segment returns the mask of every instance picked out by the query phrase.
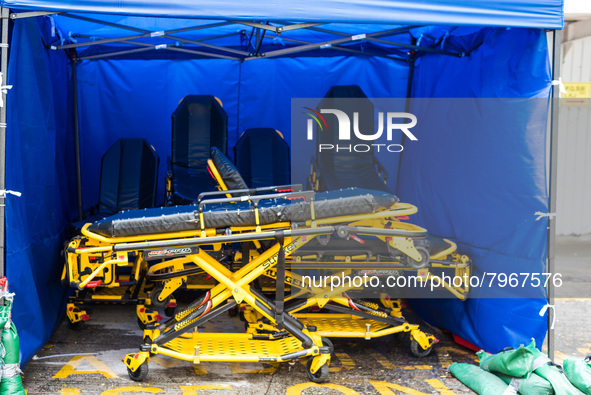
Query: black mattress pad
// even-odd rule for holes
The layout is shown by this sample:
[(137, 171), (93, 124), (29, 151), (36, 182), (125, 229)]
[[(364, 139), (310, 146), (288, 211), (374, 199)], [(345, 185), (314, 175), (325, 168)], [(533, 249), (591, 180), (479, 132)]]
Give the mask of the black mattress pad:
[[(108, 237), (126, 237), (196, 230), (201, 229), (198, 209), (199, 205), (187, 205), (138, 210), (128, 210), (92, 223), (88, 230), (97, 234)], [(354, 188), (348, 188), (329, 192), (315, 193), (314, 210), (316, 219), (374, 213), (388, 209), (398, 202), (398, 198), (386, 192)], [(222, 228), (244, 226), (256, 226), (254, 204), (246, 201), (233, 203), (208, 204), (204, 201), (203, 214), (205, 228)], [(310, 201), (275, 198), (259, 201), (259, 217), (260, 225), (265, 225), (282, 222), (299, 222), (311, 219), (311, 205)]]

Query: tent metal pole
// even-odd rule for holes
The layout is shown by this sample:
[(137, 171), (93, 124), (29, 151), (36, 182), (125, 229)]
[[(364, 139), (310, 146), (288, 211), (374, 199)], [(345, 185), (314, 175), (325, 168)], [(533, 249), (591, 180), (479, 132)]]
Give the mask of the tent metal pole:
[(134, 28), (90, 18), (82, 17), (76, 15), (62, 14), (73, 19), (78, 19), (104, 25), (138, 32), (143, 34), (115, 38), (103, 39), (94, 41), (68, 44), (54, 47), (57, 49), (65, 49), (96, 45), (114, 42), (123, 42), (132, 39), (152, 37), (160, 37), (175, 41), (192, 44), (225, 52), (228, 52), (244, 56), (249, 56), (248, 52), (206, 43), (201, 40), (193, 40), (171, 35), (177, 33), (200, 30), (228, 25), (231, 23), (223, 22), (206, 25), (171, 30), (169, 31), (154, 32), (143, 29)]
[[(6, 162), (6, 144), (7, 104), (6, 95), (2, 92), (4, 105), (0, 109), (0, 190), (4, 191), (6, 188), (5, 178)], [(1, 8), (0, 11), (2, 23), (1, 44), (1, 54), (0, 67), (3, 74), (3, 84), (7, 83), (8, 54), (9, 22), (10, 12), (9, 8)], [(6, 274), (5, 261), (5, 192), (0, 197), (0, 278)]]
[(41, 11), (37, 12), (32, 12), (12, 13), (10, 15), (10, 19), (14, 20), (17, 19), (28, 18), (40, 16), (47, 16), (51, 15), (60, 14), (60, 12), (52, 11)]
[(413, 50), (421, 51), (456, 57), (462, 57), (466, 55), (463, 53), (457, 53), (438, 49), (429, 47), (424, 47), (408, 44), (397, 42), (390, 41), (368, 36), (366, 41), (369, 41), (387, 45), (397, 46), (398, 47), (407, 48)]
[[(368, 56), (378, 57), (391, 60), (407, 63), (408, 61), (407, 59), (391, 56), (381, 54), (377, 54), (372, 52), (362, 51), (349, 48), (341, 47), (336, 45), (330, 47), (330, 49), (345, 52), (351, 53)], [(287, 37), (281, 37), (283, 41), (296, 43), (304, 45), (308, 45), (313, 43), (300, 40), (285, 38)], [(270, 35), (269, 38), (280, 37), (276, 35)]]
[[(549, 180), (549, 213), (556, 213), (557, 182), (558, 138), (559, 102), (559, 85), (553, 85), (551, 94), (550, 135), (550, 157)], [(555, 319), (555, 289), (553, 281), (549, 281), (548, 288), (548, 306), (552, 306), (547, 309), (548, 327), (548, 357), (553, 360), (555, 352), (555, 343), (553, 323)], [(555, 273), (555, 247), (556, 219), (551, 216), (548, 217), (547, 270), (550, 273)], [(561, 54), (561, 42), (562, 30), (553, 30), (552, 81), (558, 80), (560, 76)]]
[(79, 136), (79, 121), (78, 102), (77, 79), (77, 66), (78, 60), (73, 58), (71, 62), (72, 72), (73, 103), (74, 123), (74, 136), (76, 171), (77, 197), (78, 209), (78, 219), (81, 220), (83, 219), (82, 191), (81, 176), (80, 145)]
[[(407, 33), (410, 29), (422, 27), (420, 24), (415, 26), (409, 26), (401, 28), (391, 29), (382, 32), (378, 34), (372, 34), (372, 36), (376, 37), (394, 35)], [(307, 27), (306, 29), (329, 34), (345, 37), (351, 36), (353, 34), (328, 29), (315, 27)]]
[[(406, 100), (405, 105), (405, 112), (409, 112), (410, 108), (410, 102), (412, 94), (412, 90), (414, 75), (416, 55), (417, 54), (411, 53), (411, 56), (409, 64), (409, 72), (407, 80)], [(399, 159), (396, 180), (395, 189), (397, 196), (399, 193), (398, 189), (401, 171), (404, 149), (400, 153)], [(402, 134), (401, 144), (403, 148), (406, 140), (406, 134)], [(413, 37), (411, 41), (414, 44), (417, 40)]]

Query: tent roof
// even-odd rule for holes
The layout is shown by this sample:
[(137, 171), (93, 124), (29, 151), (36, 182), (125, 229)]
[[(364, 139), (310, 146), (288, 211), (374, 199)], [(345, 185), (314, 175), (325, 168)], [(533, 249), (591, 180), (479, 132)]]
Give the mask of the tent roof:
[(255, 2), (249, 2), (234, 0), (172, 0), (168, 1), (156, 0), (57, 0), (0, 0), (1, 6), (13, 9), (43, 11), (57, 11), (125, 15), (184, 18), (195, 18), (221, 20), (270, 21), (355, 23), (410, 25), (498, 26), (562, 29), (563, 25), (563, 0), (423, 0), (419, 2), (411, 2), (407, 0), (374, 0), (370, 1), (350, 0), (302, 0), (295, 2), (272, 0), (262, 0)]

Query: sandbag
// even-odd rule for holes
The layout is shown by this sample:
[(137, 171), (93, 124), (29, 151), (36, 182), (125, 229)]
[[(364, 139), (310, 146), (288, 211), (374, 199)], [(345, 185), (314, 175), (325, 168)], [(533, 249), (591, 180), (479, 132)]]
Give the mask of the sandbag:
[(476, 353), (480, 360), (480, 368), (486, 371), (500, 373), (514, 377), (523, 378), (529, 377), (533, 370), (533, 365), (535, 357), (530, 348), (524, 347), (523, 345), (519, 347), (520, 348), (501, 351), (497, 354), (490, 354), (482, 350), (481, 350)]
[(549, 381), (556, 393), (562, 395), (580, 395), (584, 394), (572, 385), (562, 371), (562, 368), (555, 364), (544, 354), (535, 347), (535, 342), (531, 341), (533, 343), (527, 346), (532, 352), (535, 358), (534, 365), (534, 371), (541, 377)]
[[(0, 382), (0, 395), (25, 395), (20, 375), (21, 373), (19, 355), (19, 337), (14, 323), (9, 319), (4, 325), (1, 338), (2, 342), (2, 349), (3, 361), (1, 370), (2, 374)], [(9, 312), (12, 306), (12, 300), (6, 299), (3, 307), (7, 307)]]
[(591, 395), (591, 353), (585, 359), (581, 360), (580, 359), (568, 358), (563, 361), (564, 373), (571, 383), (585, 394)]
[(495, 375), (502, 379), (505, 383), (514, 386), (520, 394), (533, 395), (551, 395), (555, 394), (550, 382), (539, 376), (535, 373), (531, 374), (529, 378), (517, 378), (513, 377), (500, 373), (495, 373)]
[(460, 381), (465, 385), (480, 395), (502, 395), (517, 394), (516, 390), (508, 385), (495, 375), (484, 370), (475, 365), (464, 363), (453, 363), (450, 367), (451, 373)]

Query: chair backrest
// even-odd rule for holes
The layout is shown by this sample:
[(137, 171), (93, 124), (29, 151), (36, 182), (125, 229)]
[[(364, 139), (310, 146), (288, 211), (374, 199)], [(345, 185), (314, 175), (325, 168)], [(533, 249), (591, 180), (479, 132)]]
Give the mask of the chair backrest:
[(138, 209), (155, 207), (158, 175), (159, 158), (155, 150), (144, 138), (121, 138), (103, 156), (101, 164), (101, 173), (99, 193), (99, 214), (105, 216), (112, 215), (124, 209)]
[[(346, 113), (349, 117), (352, 128), (354, 119), (353, 112), (359, 112), (359, 129), (362, 133), (369, 134), (374, 132), (374, 106), (358, 85), (348, 85), (344, 86), (332, 86), (328, 91), (316, 109), (337, 109)], [(349, 152), (345, 150), (324, 150), (317, 153), (318, 163), (322, 171), (347, 173), (363, 167), (374, 166), (373, 148), (369, 143), (370, 150), (366, 152)], [(351, 132), (351, 138), (348, 142), (338, 141), (338, 124), (336, 116), (325, 113), (324, 117), (328, 130), (316, 132), (316, 143), (317, 147), (321, 144), (343, 145), (367, 144), (368, 142), (357, 138), (355, 134)]]
[(277, 130), (270, 128), (253, 128), (245, 131), (240, 138), (234, 147), (235, 162), (237, 168), (248, 186), (253, 188), (277, 185), (285, 185), (291, 183), (291, 174), (290, 149), (288, 144)]
[(210, 148), (216, 146), (222, 153), (227, 154), (227, 123), (228, 117), (219, 100), (212, 95), (189, 95), (183, 98), (172, 115), (172, 165), (198, 169), (205, 172), (207, 160), (210, 156)]
[(170, 204), (190, 204), (200, 193), (215, 190), (215, 184), (207, 171), (207, 162), (210, 157), (210, 149), (215, 146), (219, 148), (222, 153), (227, 154), (227, 115), (219, 99), (210, 95), (189, 95), (183, 98), (172, 115), (172, 139), (171, 143), (172, 151), (169, 166), (172, 176), (171, 184), (173, 192)]

